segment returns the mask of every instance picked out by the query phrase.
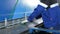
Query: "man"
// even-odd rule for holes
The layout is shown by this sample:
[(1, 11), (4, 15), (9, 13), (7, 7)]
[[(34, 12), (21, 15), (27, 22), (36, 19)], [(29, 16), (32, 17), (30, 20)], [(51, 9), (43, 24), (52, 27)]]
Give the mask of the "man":
[[(28, 21), (30, 21), (30, 22), (34, 21), (37, 16), (41, 14), (42, 16), (44, 27), (48, 29), (53, 29), (60, 30), (60, 25), (59, 27), (60, 23), (60, 10), (59, 3), (57, 3), (57, 0), (40, 0), (40, 4), (36, 7), (38, 8), (35, 8), (33, 13), (29, 16)], [(52, 33), (55, 34), (60, 34), (60, 33)], [(58, 26), (58, 27), (57, 28), (57, 26)]]

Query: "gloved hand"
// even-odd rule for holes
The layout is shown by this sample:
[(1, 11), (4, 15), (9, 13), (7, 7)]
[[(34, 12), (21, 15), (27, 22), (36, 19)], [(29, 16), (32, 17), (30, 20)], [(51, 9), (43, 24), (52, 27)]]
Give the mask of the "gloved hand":
[(28, 21), (29, 20), (25, 20), (20, 23), (24, 24), (28, 22)]
[[(48, 29), (52, 30), (55, 28), (51, 27)], [(52, 33), (51, 31), (50, 33)]]

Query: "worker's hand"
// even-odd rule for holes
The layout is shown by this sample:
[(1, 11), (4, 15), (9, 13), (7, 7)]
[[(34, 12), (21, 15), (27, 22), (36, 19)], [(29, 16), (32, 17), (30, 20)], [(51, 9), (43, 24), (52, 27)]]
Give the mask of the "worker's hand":
[[(48, 29), (52, 30), (55, 28), (51, 27)], [(50, 33), (52, 33), (51, 31)]]
[(20, 23), (24, 24), (28, 22), (28, 21), (29, 20), (25, 20)]
[(36, 18), (34, 18), (33, 21), (34, 23), (36, 20)]
[(34, 19), (34, 23), (39, 24), (43, 23), (43, 22), (42, 18), (38, 18), (40, 19)]
[(53, 28), (54, 27), (50, 27), (51, 31)]

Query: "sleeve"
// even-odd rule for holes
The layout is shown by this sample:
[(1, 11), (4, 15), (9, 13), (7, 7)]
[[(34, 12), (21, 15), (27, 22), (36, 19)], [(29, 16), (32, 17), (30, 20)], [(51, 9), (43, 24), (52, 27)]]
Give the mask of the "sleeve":
[(38, 4), (37, 8), (35, 8), (33, 13), (28, 17), (28, 21), (32, 22), (34, 19), (36, 17), (41, 14), (44, 8), (45, 7), (43, 7), (39, 5)]

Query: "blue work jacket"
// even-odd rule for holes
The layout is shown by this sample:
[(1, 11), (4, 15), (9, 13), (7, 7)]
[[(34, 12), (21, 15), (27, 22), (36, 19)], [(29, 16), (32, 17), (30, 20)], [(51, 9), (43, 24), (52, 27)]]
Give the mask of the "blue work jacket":
[[(40, 4), (37, 6), (37, 8), (34, 9), (34, 12), (28, 17), (28, 21), (33, 21), (35, 17), (36, 17), (41, 14), (42, 15), (43, 23), (46, 28), (55, 27), (57, 24), (60, 24), (60, 8), (58, 3), (55, 3), (55, 4), (51, 5), (51, 7), (50, 8), (46, 9), (47, 8), (47, 6), (45, 6), (45, 3), (44, 6), (43, 5), (40, 5)], [(45, 7), (44, 7), (45, 6)]]

